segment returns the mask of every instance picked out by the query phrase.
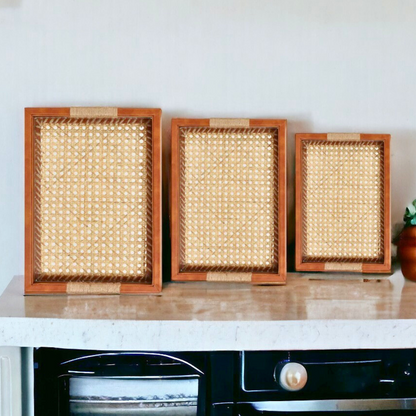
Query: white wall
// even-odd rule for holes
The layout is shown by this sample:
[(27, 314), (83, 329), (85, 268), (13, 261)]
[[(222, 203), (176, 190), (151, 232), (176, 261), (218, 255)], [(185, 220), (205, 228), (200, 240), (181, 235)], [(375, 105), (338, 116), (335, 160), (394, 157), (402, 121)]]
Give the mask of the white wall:
[(163, 109), (165, 157), (168, 149), (171, 117), (176, 116), (203, 117), (276, 117), (288, 119), (289, 135), (290, 230), (293, 230), (293, 141), (295, 132), (367, 132), (392, 134), (392, 223), (400, 222), (404, 206), (416, 196), (416, 0), (67, 0), (0, 0), (0, 292), (14, 274), (23, 274), (24, 243), (24, 185), (23, 108), (29, 106), (83, 106), (94, 105), (159, 107)]

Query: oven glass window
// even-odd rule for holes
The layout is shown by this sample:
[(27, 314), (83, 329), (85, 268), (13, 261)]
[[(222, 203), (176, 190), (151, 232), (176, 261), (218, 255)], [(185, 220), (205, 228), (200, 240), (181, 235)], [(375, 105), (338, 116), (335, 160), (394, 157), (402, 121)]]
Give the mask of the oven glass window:
[(153, 378), (118, 377), (83, 377), (70, 377), (69, 382), (69, 401), (70, 415), (78, 416), (91, 415), (105, 415), (109, 416), (124, 415), (148, 415), (156, 416), (160, 415), (179, 416), (196, 416), (197, 412), (198, 392), (198, 377), (188, 376), (184, 377), (164, 378), (159, 377)]

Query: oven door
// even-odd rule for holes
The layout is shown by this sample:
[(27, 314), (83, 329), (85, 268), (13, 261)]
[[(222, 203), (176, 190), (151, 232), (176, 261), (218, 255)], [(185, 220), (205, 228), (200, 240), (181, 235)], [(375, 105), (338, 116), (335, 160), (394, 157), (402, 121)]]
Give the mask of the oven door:
[(324, 415), (328, 416), (333, 415), (343, 416), (358, 415), (366, 415), (370, 416), (383, 415), (387, 416), (400, 415), (416, 415), (416, 398), (390, 398), (386, 399), (360, 399), (304, 400), (271, 401), (244, 403), (237, 404), (237, 414), (240, 416), (309, 416)]
[(60, 415), (76, 416), (97, 415), (116, 416), (121, 415), (164, 416), (197, 416), (201, 387), (202, 372), (190, 363), (175, 357), (162, 354), (144, 353), (119, 353), (115, 354), (100, 354), (95, 356), (83, 357), (63, 364), (65, 370), (60, 377)]

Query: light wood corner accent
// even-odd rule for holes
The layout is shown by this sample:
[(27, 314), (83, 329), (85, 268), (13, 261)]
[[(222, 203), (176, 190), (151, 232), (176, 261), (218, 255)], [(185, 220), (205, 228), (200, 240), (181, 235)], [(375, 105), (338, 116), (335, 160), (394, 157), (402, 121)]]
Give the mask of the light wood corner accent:
[(68, 282), (66, 290), (67, 294), (76, 295), (103, 295), (120, 294), (121, 288), (121, 283), (88, 283)]
[(227, 118), (213, 118), (211, 119), (210, 120), (210, 127), (215, 128), (246, 128), (250, 127), (250, 121), (249, 119)]
[(343, 271), (358, 272), (362, 272), (363, 268), (361, 263), (339, 263), (333, 262), (331, 263), (325, 263), (325, 267), (324, 270), (327, 271)]
[(252, 273), (221, 272), (209, 272), (208, 271), (206, 280), (208, 281), (217, 282), (251, 282), (252, 278)]
[(118, 117), (118, 108), (112, 107), (70, 107), (70, 117), (75, 118), (114, 118)]
[(327, 140), (330, 141), (359, 141), (361, 136), (360, 134), (352, 133), (328, 133), (327, 136)]

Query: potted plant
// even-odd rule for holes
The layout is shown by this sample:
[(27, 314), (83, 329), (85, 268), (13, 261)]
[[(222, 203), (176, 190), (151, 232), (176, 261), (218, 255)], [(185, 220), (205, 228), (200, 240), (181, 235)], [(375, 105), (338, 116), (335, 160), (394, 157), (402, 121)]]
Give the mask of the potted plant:
[(401, 265), (403, 275), (408, 279), (416, 281), (416, 199), (411, 204), (406, 207), (404, 218), (405, 225), (400, 235), (398, 243), (398, 255)]

